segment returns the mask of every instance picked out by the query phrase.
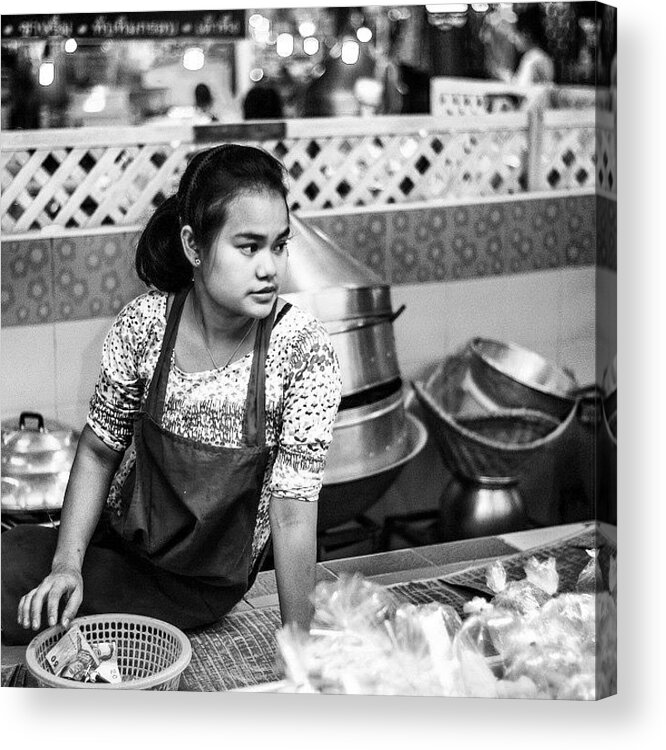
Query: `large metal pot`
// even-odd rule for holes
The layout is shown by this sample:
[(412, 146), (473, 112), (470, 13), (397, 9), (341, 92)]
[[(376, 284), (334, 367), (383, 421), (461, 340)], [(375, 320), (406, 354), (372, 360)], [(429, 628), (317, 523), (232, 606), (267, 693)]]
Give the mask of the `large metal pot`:
[(3, 423), (1, 432), (2, 452), (2, 478), (1, 505), (2, 511), (17, 514), (57, 510), (61, 508), (79, 437), (78, 433), (59, 423), (51, 420), (45, 421), (41, 414), (33, 412), (22, 412), (18, 419)]
[(345, 285), (288, 293), (281, 296), (307, 309), (320, 320), (325, 323), (386, 316), (392, 315), (392, 305), (389, 285), (384, 284), (362, 285)]
[(389, 285), (378, 284), (366, 286), (350, 286), (320, 289), (310, 292), (302, 292), (283, 295), (291, 302), (308, 310), (322, 321), (330, 336), (340, 363), (342, 383), (342, 395), (347, 396), (367, 390), (400, 377), (400, 373), (392, 324), (404, 309), (404, 305), (394, 312), (392, 308)]
[(400, 371), (396, 350), (393, 322), (404, 309), (404, 305), (397, 312), (381, 317), (363, 318), (359, 320), (325, 324), (340, 363), (343, 396), (354, 394), (396, 379), (400, 377)]

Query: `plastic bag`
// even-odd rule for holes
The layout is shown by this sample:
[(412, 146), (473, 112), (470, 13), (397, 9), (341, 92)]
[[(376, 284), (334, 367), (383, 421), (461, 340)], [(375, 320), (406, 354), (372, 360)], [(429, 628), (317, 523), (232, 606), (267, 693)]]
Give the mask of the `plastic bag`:
[(544, 590), (525, 579), (518, 581), (512, 581), (501, 591), (493, 598), (492, 602), (496, 608), (502, 608), (512, 610), (522, 614), (538, 609), (551, 597)]
[(494, 593), (498, 593), (504, 590), (507, 584), (507, 577), (505, 568), (501, 561), (497, 560), (486, 569), (486, 583), (489, 589)]
[(360, 631), (375, 627), (391, 616), (395, 609), (396, 604), (388, 589), (365, 579), (362, 575), (357, 573), (352, 576), (344, 575), (335, 581), (327, 581), (318, 583), (315, 589), (313, 600), (315, 609), (314, 626), (327, 629)]
[(576, 586), (576, 590), (580, 593), (594, 593), (603, 589), (603, 579), (600, 566), (598, 560), (599, 549), (587, 549), (586, 552), (590, 559), (579, 575)]
[(539, 562), (534, 556), (529, 558), (524, 567), (527, 580), (547, 593), (552, 596), (557, 592), (559, 584), (559, 576), (556, 569), (556, 562), (554, 557), (550, 557), (543, 562)]

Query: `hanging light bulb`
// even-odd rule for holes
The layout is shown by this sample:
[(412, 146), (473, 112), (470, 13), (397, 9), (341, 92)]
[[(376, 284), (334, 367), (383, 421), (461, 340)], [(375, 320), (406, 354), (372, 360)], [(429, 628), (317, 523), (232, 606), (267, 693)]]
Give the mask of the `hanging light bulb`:
[(39, 68), (38, 79), (41, 86), (49, 86), (54, 83), (55, 75), (55, 67), (53, 61), (45, 61), (40, 64)]
[(288, 33), (282, 33), (277, 36), (276, 48), (277, 54), (281, 57), (289, 57), (293, 53), (294, 47), (294, 40), (292, 35)]
[(360, 53), (360, 47), (357, 41), (349, 39), (344, 41), (342, 45), (341, 56), (343, 62), (350, 65), (354, 64), (358, 61)]
[(304, 39), (303, 44), (303, 48), (304, 52), (308, 55), (313, 55), (317, 53), (319, 49), (319, 42), (317, 38), (312, 36)]
[(311, 37), (315, 34), (316, 28), (314, 23), (310, 21), (305, 21), (300, 24), (298, 29), (300, 35), (304, 38)]
[(78, 44), (74, 38), (70, 38), (66, 40), (64, 47), (65, 51), (70, 54), (76, 51)]
[(369, 42), (372, 38), (372, 31), (368, 27), (362, 26), (358, 28), (356, 34), (357, 38), (360, 42), (365, 43)]
[(185, 50), (182, 63), (184, 68), (191, 71), (197, 71), (204, 67), (205, 57), (203, 49), (199, 47), (190, 47)]

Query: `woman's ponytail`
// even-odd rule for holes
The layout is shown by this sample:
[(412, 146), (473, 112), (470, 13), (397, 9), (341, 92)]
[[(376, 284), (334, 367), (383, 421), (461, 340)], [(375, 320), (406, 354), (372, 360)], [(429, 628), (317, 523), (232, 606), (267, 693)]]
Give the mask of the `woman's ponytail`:
[(193, 270), (183, 251), (180, 236), (180, 225), (177, 196), (173, 195), (162, 202), (155, 211), (149, 220), (138, 241), (135, 260), (135, 265), (139, 278), (146, 284), (162, 291), (173, 292), (181, 290), (192, 280)]

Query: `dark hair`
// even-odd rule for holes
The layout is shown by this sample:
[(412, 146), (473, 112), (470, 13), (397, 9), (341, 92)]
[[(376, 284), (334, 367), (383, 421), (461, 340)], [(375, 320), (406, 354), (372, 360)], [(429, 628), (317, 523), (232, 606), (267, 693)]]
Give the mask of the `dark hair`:
[(178, 191), (160, 204), (149, 220), (138, 241), (135, 262), (138, 275), (143, 282), (162, 291), (178, 291), (188, 285), (192, 279), (193, 270), (182, 249), (180, 234), (182, 226), (189, 225), (192, 229), (194, 241), (200, 247), (207, 249), (226, 222), (228, 205), (238, 194), (246, 192), (268, 192), (277, 194), (286, 201), (285, 169), (272, 155), (259, 148), (233, 144), (226, 144), (194, 154), (180, 180)]
[(271, 85), (260, 85), (250, 89), (245, 98), (243, 105), (244, 119), (248, 120), (253, 119), (281, 119), (283, 116), (283, 111), (282, 100), (279, 91)]
[(547, 49), (548, 41), (545, 29), (545, 14), (540, 4), (535, 3), (531, 3), (517, 15), (516, 26), (516, 30), (530, 38), (536, 45), (545, 50)]

